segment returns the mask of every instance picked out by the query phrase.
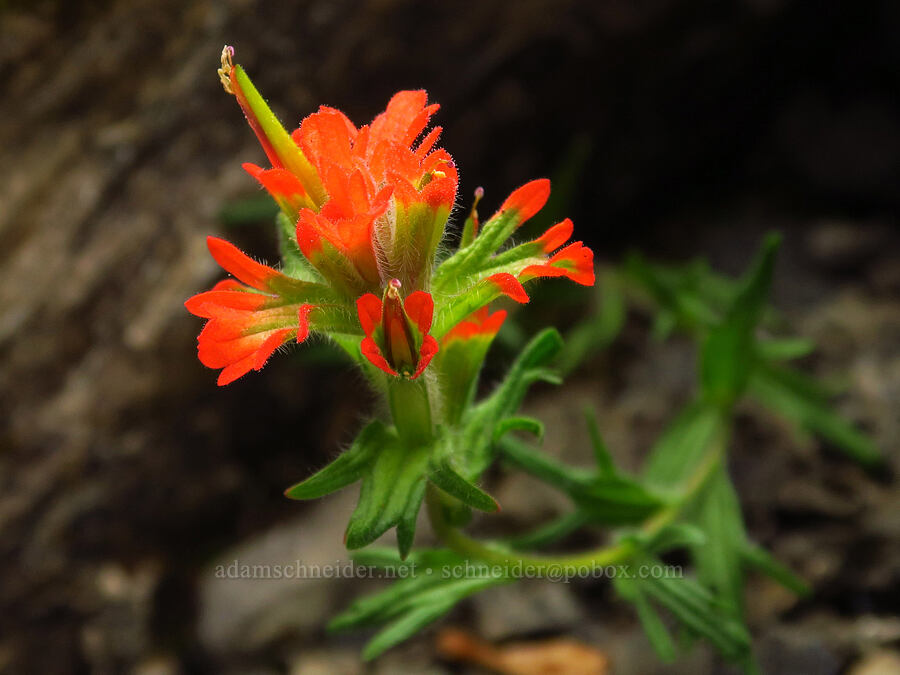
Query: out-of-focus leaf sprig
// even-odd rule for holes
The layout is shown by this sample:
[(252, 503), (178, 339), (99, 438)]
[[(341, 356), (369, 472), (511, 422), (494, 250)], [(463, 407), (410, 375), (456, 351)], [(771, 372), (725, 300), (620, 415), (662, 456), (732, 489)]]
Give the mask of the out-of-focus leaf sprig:
[[(732, 308), (743, 288), (741, 281), (716, 273), (704, 259), (682, 264), (662, 264), (651, 262), (639, 253), (631, 253), (621, 265), (598, 270), (598, 283), (594, 314), (576, 325), (566, 336), (566, 347), (560, 362), (560, 370), (568, 373), (584, 360), (613, 343), (624, 325), (628, 309), (633, 308), (652, 317), (652, 334), (661, 340), (677, 332), (691, 336), (703, 347), (703, 379), (709, 386), (721, 388), (729, 383), (777, 417), (792, 423), (798, 435), (815, 434), (836, 450), (867, 466), (875, 466), (881, 461), (878, 449), (870, 438), (833, 410), (829, 403), (840, 390), (832, 384), (819, 381), (789, 363), (814, 353), (815, 344), (807, 338), (782, 335), (786, 322), (764, 298), (755, 318)], [(759, 264), (773, 264), (778, 238), (772, 234), (766, 241)], [(729, 313), (736, 311), (729, 328), (722, 327)], [(734, 322), (752, 323), (751, 329)]]

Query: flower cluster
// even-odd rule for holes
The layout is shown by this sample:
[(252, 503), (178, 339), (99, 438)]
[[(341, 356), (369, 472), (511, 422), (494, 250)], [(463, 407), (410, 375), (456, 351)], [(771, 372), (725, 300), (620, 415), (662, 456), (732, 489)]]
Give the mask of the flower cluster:
[(428, 103), (425, 91), (400, 91), (370, 124), (357, 128), (341, 111), (324, 106), (304, 119), (293, 133), (286, 132), (241, 67), (232, 64), (233, 49), (225, 47), (219, 73), (226, 91), (234, 95), (267, 155), (270, 168), (245, 163), (243, 168), (271, 194), (292, 232), (286, 250), (294, 256), (280, 271), (254, 261), (228, 242), (210, 236), (208, 243), (213, 258), (234, 277), (186, 301), (187, 310), (208, 320), (198, 339), (199, 359), (208, 367), (220, 369), (219, 385), (228, 384), (253, 369), (259, 370), (278, 347), (289, 341), (303, 342), (313, 331), (330, 336), (343, 345), (357, 344), (353, 355), (393, 378), (418, 379), (440, 351), (460, 342), (481, 358), (506, 313), (488, 314), (487, 304), (504, 295), (520, 303), (529, 300), (523, 284), (538, 277), (566, 277), (584, 286), (594, 284), (592, 252), (579, 242), (567, 244), (574, 228), (568, 219), (548, 229), (541, 238), (509, 247), (506, 243), (519, 226), (545, 205), (551, 188), (546, 178), (532, 181), (512, 193), (492, 217), (481, 225), (474, 207), (466, 222), (459, 249), (437, 265), (438, 251), (457, 194), (458, 174), (452, 157), (437, 144), (442, 128), (428, 126), (439, 105)]

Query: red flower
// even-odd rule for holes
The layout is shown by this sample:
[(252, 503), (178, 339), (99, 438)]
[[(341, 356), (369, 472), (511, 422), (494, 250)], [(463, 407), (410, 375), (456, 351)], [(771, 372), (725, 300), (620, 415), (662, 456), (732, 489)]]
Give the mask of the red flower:
[[(580, 242), (574, 242), (558, 251), (570, 238), (574, 230), (573, 222), (569, 218), (551, 227), (540, 238), (510, 250), (521, 260), (525, 260), (530, 263), (518, 272), (517, 279), (523, 283), (538, 277), (565, 277), (579, 284), (589, 286), (594, 284), (593, 252)], [(539, 179), (530, 182), (514, 191), (506, 200), (500, 210), (502, 214), (512, 212), (517, 227), (537, 213), (545, 205), (550, 193), (550, 182), (546, 179)], [(545, 259), (538, 261), (527, 261), (527, 257), (539, 257)]]
[(198, 356), (206, 367), (223, 369), (218, 378), (218, 385), (228, 384), (253, 369), (260, 370), (274, 351), (288, 340), (304, 341), (309, 333), (311, 312), (317, 307), (303, 298), (325, 298), (328, 290), (323, 286), (290, 278), (273, 269), (252, 260), (230, 243), (210, 236), (207, 240), (210, 252), (218, 263), (242, 282), (227, 280), (220, 282), (209, 291), (194, 296), (184, 303), (192, 314), (209, 319), (198, 337)]
[(434, 304), (430, 294), (422, 291), (415, 291), (402, 301), (400, 294), (401, 282), (394, 278), (389, 284), (382, 300), (372, 293), (361, 296), (357, 302), (359, 319), (366, 337), (361, 344), (361, 352), (372, 364), (390, 375), (402, 375), (414, 380), (424, 371), (438, 350), (438, 344), (434, 337), (428, 334), (432, 323)]
[(539, 277), (565, 277), (581, 285), (590, 286), (595, 283), (595, 275), (593, 263), (593, 252), (579, 241), (570, 244), (554, 254), (544, 263), (530, 265), (519, 273), (519, 281), (526, 281)]
[(457, 171), (447, 151), (434, 148), (442, 128), (434, 127), (417, 143), (439, 105), (428, 105), (425, 91), (402, 91), (394, 95), (383, 112), (369, 125), (357, 128), (341, 111), (324, 106), (304, 120), (290, 136), (281, 126), (242, 69), (231, 64), (232, 51), (226, 48), (220, 73), (228, 90), (235, 95), (273, 166), (269, 170), (249, 163), (243, 167), (270, 192), (285, 214), (296, 223), (297, 242), (302, 253), (325, 278), (348, 296), (356, 297), (365, 292), (380, 292), (390, 279), (399, 277), (405, 288), (418, 289), (427, 285), (437, 248), (456, 195)]
[[(506, 313), (489, 314), (486, 305), (504, 295), (521, 304), (530, 300), (523, 284), (538, 277), (566, 277), (585, 286), (594, 283), (593, 253), (579, 242), (566, 245), (574, 230), (570, 219), (553, 226), (538, 239), (506, 248), (512, 234), (545, 205), (551, 192), (548, 179), (532, 180), (514, 191), (482, 227), (474, 204), (463, 229), (460, 248), (435, 268), (436, 253), (457, 191), (458, 174), (450, 154), (436, 146), (441, 128), (427, 129), (438, 105), (428, 103), (425, 91), (401, 91), (392, 97), (385, 110), (368, 125), (357, 128), (341, 111), (323, 106), (289, 135), (241, 68), (232, 64), (233, 49), (224, 49), (220, 74), (226, 89), (235, 96), (269, 159), (270, 169), (246, 163), (243, 167), (269, 191), (294, 227), (295, 241), (285, 242), (286, 270), (298, 279), (253, 261), (229, 243), (210, 237), (209, 246), (214, 258), (240, 281), (225, 281), (187, 301), (189, 311), (208, 320), (197, 342), (202, 363), (221, 370), (219, 384), (229, 383), (252, 369), (260, 369), (279, 346), (292, 339), (302, 343), (312, 329), (331, 335), (343, 346), (354, 351), (346, 339), (362, 335), (361, 355), (386, 373), (417, 379), (438, 351), (438, 338), (455, 354), (437, 364), (439, 379), (470, 385)], [(464, 357), (468, 366), (454, 368)], [(476, 189), (476, 205), (484, 192)]]
[[(412, 147), (439, 106), (428, 105), (425, 91), (403, 91), (393, 96), (387, 107), (370, 125), (357, 129), (340, 111), (325, 107), (306, 118), (292, 136), (297, 145), (317, 169), (329, 198), (318, 211), (308, 207), (298, 212), (297, 237), (302, 251), (325, 277), (337, 281), (352, 293), (378, 289), (391, 278), (400, 278), (405, 288), (421, 288), (425, 283), (456, 193), (457, 171), (446, 150), (433, 149), (441, 128), (432, 129), (417, 146)], [(348, 267), (359, 275), (341, 275)]]
[(514, 214), (515, 221), (517, 226), (528, 220), (541, 210), (548, 200), (550, 193), (550, 181), (544, 178), (533, 180), (513, 191), (504, 202), (500, 209), (500, 213)]
[(595, 281), (592, 251), (580, 242), (574, 242), (560, 249), (572, 235), (574, 226), (569, 218), (548, 229), (540, 238), (523, 246), (531, 248), (534, 255), (550, 255), (546, 262), (532, 263), (518, 273), (519, 280), (523, 282), (539, 277), (565, 277), (581, 285), (592, 286)]

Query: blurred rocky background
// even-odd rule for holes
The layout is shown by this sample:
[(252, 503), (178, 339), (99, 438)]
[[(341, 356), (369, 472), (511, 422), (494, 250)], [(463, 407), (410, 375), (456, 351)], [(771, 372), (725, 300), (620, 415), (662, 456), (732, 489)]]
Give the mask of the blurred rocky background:
[[(323, 623), (354, 596), (377, 585), (367, 581), (245, 582), (215, 578), (215, 565), (233, 562), (327, 562), (344, 559), (341, 536), (353, 493), (307, 506), (287, 502), (281, 490), (325, 462), (349, 439), (373, 403), (356, 374), (315, 347), (280, 356), (261, 372), (221, 390), (194, 356), (199, 321), (185, 313), (182, 301), (221, 277), (203, 244), (206, 234), (219, 233), (272, 262), (276, 254), (267, 205), (239, 163), (263, 158), (253, 136), (214, 73), (226, 42), (288, 125), (323, 103), (342, 108), (357, 124), (372, 119), (396, 89), (425, 87), (443, 106), (444, 143), (462, 168), (461, 206), (478, 184), (487, 187), (486, 214), (514, 187), (541, 174), (556, 179), (558, 203), (604, 262), (614, 262), (630, 247), (670, 261), (701, 255), (723, 270), (738, 272), (765, 231), (778, 228), (787, 236), (775, 284), (776, 301), (797, 333), (815, 339), (821, 348), (806, 364), (813, 373), (847, 385), (839, 407), (874, 436), (888, 457), (888, 470), (873, 474), (746, 411), (737, 436), (733, 464), (751, 533), (812, 582), (817, 593), (802, 602), (764, 581), (752, 581), (748, 607), (765, 673), (899, 673), (900, 499), (895, 482), (900, 432), (900, 190), (900, 4), (893, 1), (518, 0), (507, 2), (168, 0), (4, 0), (0, 10), (0, 673), (357, 673), (361, 635), (325, 637)], [(548, 422), (547, 450), (578, 456), (585, 446), (579, 411), (585, 401), (597, 408), (609, 444), (632, 466), (690, 391), (694, 365), (689, 343), (655, 343), (641, 319), (633, 319), (618, 344), (575, 373), (564, 388), (539, 390), (527, 405)], [(727, 673), (704, 647), (676, 666), (658, 666), (634, 618), (599, 581), (575, 584), (523, 584), (472, 600), (446, 621), (492, 641), (561, 636), (578, 639), (608, 655), (614, 673)], [(433, 631), (388, 653), (366, 673), (470, 672), (437, 656)], [(533, 483), (497, 477), (493, 486), (513, 528), (539, 522), (561, 506), (556, 495), (536, 500)], [(526, 318), (546, 324), (547, 304), (535, 303)]]

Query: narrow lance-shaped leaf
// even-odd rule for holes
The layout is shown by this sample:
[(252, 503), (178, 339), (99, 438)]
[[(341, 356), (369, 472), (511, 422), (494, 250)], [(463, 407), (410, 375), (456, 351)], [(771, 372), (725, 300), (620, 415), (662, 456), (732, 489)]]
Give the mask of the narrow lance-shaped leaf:
[(796, 359), (804, 357), (812, 353), (815, 349), (815, 343), (811, 340), (801, 337), (799, 338), (787, 338), (763, 340), (758, 341), (756, 345), (757, 356), (763, 360), (776, 361), (784, 361)]
[(773, 366), (768, 366), (756, 370), (750, 382), (750, 394), (778, 416), (789, 420), (805, 431), (819, 435), (853, 459), (870, 467), (880, 464), (883, 460), (879, 449), (869, 437), (858, 430), (828, 407), (821, 393), (811, 391), (804, 378), (797, 377), (800, 373)]
[(485, 512), (496, 512), (501, 508), (494, 498), (458, 474), (452, 467), (449, 458), (444, 458), (431, 464), (428, 471), (428, 479), (446, 493), (454, 497), (466, 505)]
[(390, 431), (379, 421), (375, 420), (366, 426), (358, 435), (353, 444), (334, 461), (310, 477), (286, 490), (285, 495), (292, 499), (302, 500), (315, 499), (334, 492), (358, 480), (365, 474), (378, 451), (385, 444), (395, 442)]
[(650, 492), (635, 480), (616, 474), (598, 474), (566, 465), (514, 438), (505, 438), (497, 444), (505, 459), (521, 469), (568, 494), (585, 516), (591, 521), (606, 524), (622, 524), (640, 522), (665, 504), (661, 498)]
[(544, 426), (542, 422), (534, 418), (522, 416), (517, 416), (504, 419), (498, 423), (494, 430), (493, 439), (495, 442), (499, 440), (508, 433), (515, 431), (522, 431), (530, 434), (534, 436), (539, 440), (543, 438), (544, 432)]
[(427, 482), (422, 479), (415, 479), (408, 494), (397, 521), (396, 529), (398, 550), (402, 558), (406, 557), (411, 550), (414, 543), (416, 527), (419, 511), (424, 498)]
[[(440, 575), (428, 575), (420, 574), (396, 581), (385, 590), (356, 599), (351, 605), (329, 622), (328, 627), (329, 632), (339, 632), (353, 629), (379, 625), (402, 613), (407, 599), (426, 589), (439, 584), (441, 580)], [(358, 565), (365, 563), (356, 561)]]
[(571, 494), (579, 508), (590, 517), (593, 522), (608, 525), (639, 524), (668, 504), (661, 497), (650, 491), (637, 481), (622, 475), (614, 476), (598, 476), (588, 485)]
[(381, 547), (370, 547), (352, 554), (352, 560), (358, 565), (377, 568), (384, 571), (386, 575), (404, 570), (409, 576), (399, 578), (385, 589), (357, 599), (329, 623), (328, 631), (340, 631), (382, 624), (403, 613), (416, 596), (447, 581), (439, 572), (466, 563), (465, 559), (452, 551), (444, 549), (427, 549), (414, 551), (405, 560), (400, 557), (396, 549)]
[(710, 641), (729, 661), (740, 662), (747, 659), (750, 653), (750, 636), (745, 626), (736, 618), (722, 612), (713, 595), (695, 581), (688, 578), (663, 578), (641, 580), (643, 590), (654, 600), (667, 609), (691, 630)]
[(767, 300), (780, 238), (771, 234), (766, 240), (759, 255), (723, 321), (711, 330), (704, 343), (701, 356), (701, 381), (704, 393), (709, 399), (721, 405), (730, 405), (743, 393), (753, 368), (756, 352), (754, 346), (754, 332)]
[(503, 458), (517, 468), (566, 493), (575, 493), (589, 485), (593, 477), (592, 472), (567, 465), (556, 460), (546, 453), (531, 448), (528, 444), (511, 437), (506, 437), (497, 442)]
[(464, 427), (457, 444), (458, 452), (457, 459), (460, 472), (466, 477), (472, 479), (477, 478), (488, 466), (493, 456), (493, 442), (495, 426), (516, 411), (519, 407), (529, 387), (538, 380), (558, 382), (554, 373), (546, 367), (559, 352), (562, 346), (562, 339), (555, 329), (547, 329), (536, 336), (525, 346), (502, 382), (488, 398), (473, 409), (464, 421)]
[(666, 429), (654, 446), (647, 460), (643, 474), (646, 481), (658, 488), (673, 492), (679, 491), (694, 472), (709, 450), (709, 445), (721, 431), (722, 424), (721, 413), (714, 407), (702, 401), (695, 401), (687, 406)]
[(747, 565), (761, 572), (776, 581), (789, 590), (801, 596), (806, 596), (810, 594), (811, 590), (808, 584), (785, 565), (772, 556), (769, 552), (759, 546), (747, 541), (739, 551), (742, 561)]
[[(467, 560), (456, 553), (445, 549), (429, 549), (412, 553), (406, 564), (397, 558), (397, 554), (384, 549), (374, 549), (353, 555), (357, 564), (369, 564), (381, 569), (404, 568), (414, 575), (395, 582), (387, 588), (374, 594), (357, 600), (329, 624), (329, 631), (380, 625), (386, 626), (366, 645), (363, 656), (367, 659), (373, 659), (387, 649), (411, 636), (447, 612), (463, 599), (477, 592), (513, 581), (509, 576), (496, 574), (490, 566)], [(445, 570), (463, 567), (466, 563), (469, 571), (465, 577), (444, 574)]]
[(409, 601), (410, 608), (372, 638), (363, 650), (363, 659), (372, 660), (391, 647), (405, 640), (450, 611), (457, 603), (468, 596), (507, 581), (501, 578), (481, 578), (454, 580), (449, 583), (436, 586), (424, 591)]
[(463, 229), (460, 240), (459, 248), (464, 249), (472, 243), (477, 235), (480, 224), (477, 209), (478, 204), (484, 195), (484, 190), (481, 186), (475, 190), (473, 203), (469, 214), (464, 223)]
[(438, 603), (416, 607), (402, 615), (378, 633), (367, 643), (362, 652), (362, 660), (369, 661), (375, 659), (388, 649), (412, 636), (450, 611), (456, 602), (449, 599)]
[(676, 649), (668, 630), (663, 622), (641, 589), (640, 585), (634, 580), (623, 577), (616, 577), (613, 581), (613, 586), (625, 600), (633, 604), (646, 634), (652, 646), (662, 661), (671, 663), (676, 657)]
[(616, 475), (616, 471), (612, 457), (600, 433), (598, 423), (593, 410), (586, 408), (584, 412), (587, 424), (595, 459), (597, 466), (598, 475), (603, 476), (612, 476)]
[(706, 541), (693, 547), (692, 553), (700, 581), (713, 589), (723, 605), (736, 616), (742, 615), (744, 579), (741, 562), (741, 551), (747, 540), (738, 499), (724, 466), (720, 465), (707, 483), (693, 508), (694, 521), (704, 532)]

